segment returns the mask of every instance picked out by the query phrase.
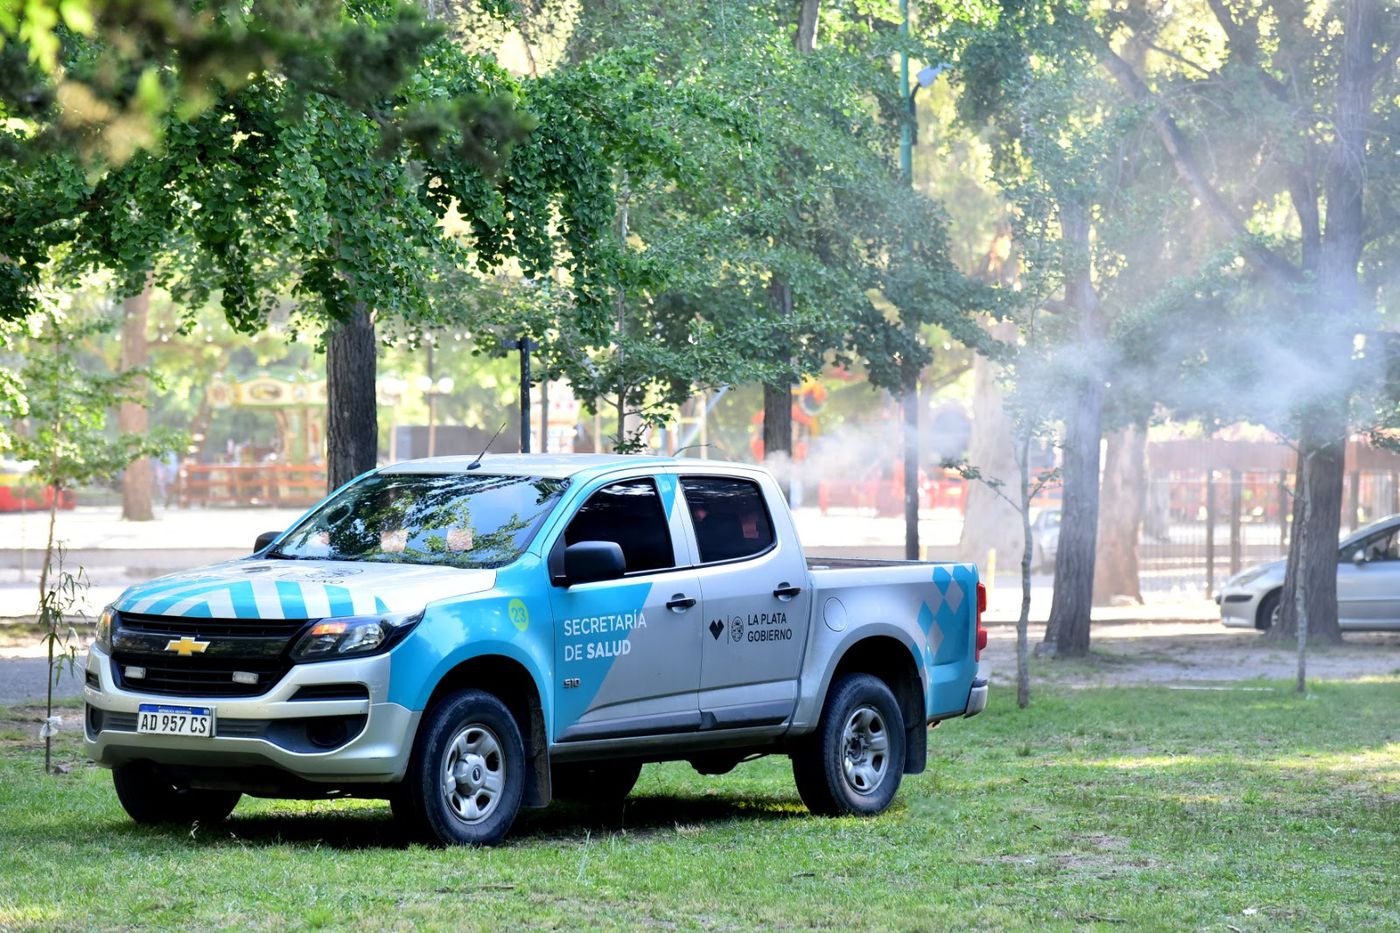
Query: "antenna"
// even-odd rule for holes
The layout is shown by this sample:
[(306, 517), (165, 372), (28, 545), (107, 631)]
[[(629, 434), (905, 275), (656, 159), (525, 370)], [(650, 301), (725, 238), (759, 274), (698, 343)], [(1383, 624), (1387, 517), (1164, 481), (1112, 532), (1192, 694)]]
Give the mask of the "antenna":
[(713, 446), (712, 444), (706, 443), (694, 443), (677, 449), (671, 456), (675, 457), (679, 457), (684, 451), (694, 449), (701, 449)]
[(483, 457), (490, 447), (506, 427), (508, 423), (503, 423), (487, 444), (472, 462), (465, 469), (472, 470), (479, 468)]

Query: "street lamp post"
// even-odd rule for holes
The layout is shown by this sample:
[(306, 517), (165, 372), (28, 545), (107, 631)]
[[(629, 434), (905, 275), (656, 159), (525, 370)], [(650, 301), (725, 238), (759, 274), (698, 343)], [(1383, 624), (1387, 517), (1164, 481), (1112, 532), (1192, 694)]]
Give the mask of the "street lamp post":
[(520, 387), (519, 391), (520, 407), (520, 452), (527, 453), (531, 452), (530, 396), (531, 376), (530, 353), (540, 346), (537, 342), (527, 337), (516, 339), (502, 339), (501, 344), (502, 348), (520, 350)]
[[(905, 559), (918, 560), (920, 556), (918, 460), (919, 440), (919, 408), (918, 380), (916, 374), (904, 389), (902, 401), (905, 540)], [(901, 97), (908, 103), (908, 118), (901, 126), (900, 165), (904, 182), (913, 190), (913, 147), (916, 122), (916, 97), (918, 90), (930, 86), (947, 66), (942, 64), (925, 67), (916, 75), (917, 85), (911, 89), (908, 52), (901, 48), (899, 81)], [(900, 0), (901, 21), (900, 36), (907, 39), (909, 31), (909, 0)]]

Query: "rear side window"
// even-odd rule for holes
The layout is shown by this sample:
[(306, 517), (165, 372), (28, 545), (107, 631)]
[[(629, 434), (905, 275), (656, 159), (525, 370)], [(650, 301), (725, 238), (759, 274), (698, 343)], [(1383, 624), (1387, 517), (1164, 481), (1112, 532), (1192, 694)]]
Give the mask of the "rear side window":
[(654, 482), (649, 479), (635, 479), (612, 484), (593, 493), (567, 527), (564, 537), (566, 545), (587, 541), (609, 541), (617, 543), (623, 551), (628, 573), (671, 568), (674, 564), (674, 556), (665, 514)]
[(726, 477), (684, 477), (681, 483), (695, 530), (701, 563), (710, 563), (739, 559), (759, 554), (771, 548), (774, 542), (773, 528), (759, 486), (751, 481)]

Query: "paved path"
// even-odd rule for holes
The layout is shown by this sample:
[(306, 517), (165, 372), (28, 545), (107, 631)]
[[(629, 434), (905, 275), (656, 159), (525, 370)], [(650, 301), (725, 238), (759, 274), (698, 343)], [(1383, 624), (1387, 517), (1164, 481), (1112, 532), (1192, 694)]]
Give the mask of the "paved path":
[[(46, 693), (47, 658), (0, 658), (0, 705), (14, 705), (22, 702), (43, 701)], [(87, 659), (83, 656), (75, 673), (64, 670), (55, 687), (55, 697), (81, 696), (83, 684), (83, 668)]]

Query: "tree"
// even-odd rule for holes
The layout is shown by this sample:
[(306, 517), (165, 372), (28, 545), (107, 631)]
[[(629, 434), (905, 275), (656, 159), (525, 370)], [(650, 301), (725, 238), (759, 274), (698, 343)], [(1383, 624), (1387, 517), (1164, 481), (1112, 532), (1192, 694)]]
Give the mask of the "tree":
[[(922, 330), (937, 322), (960, 337), (983, 338), (969, 317), (984, 296), (951, 266), (944, 216), (927, 198), (911, 195), (894, 159), (901, 126), (908, 120), (908, 105), (887, 62), (899, 44), (897, 19), (858, 18), (843, 11), (761, 4), (704, 3), (668, 7), (657, 17), (620, 4), (586, 3), (570, 44), (575, 61), (608, 49), (653, 57), (658, 79), (678, 94), (719, 102), (717, 111), (675, 123), (666, 115), (652, 114), (685, 141), (690, 159), (702, 173), (658, 188), (629, 175), (628, 238), (685, 269), (653, 289), (646, 314), (682, 313), (690, 325), (721, 336), (732, 360), (787, 396), (786, 387), (797, 373), (812, 372), (834, 356), (864, 362), (876, 385), (900, 392), (914, 383), (930, 358)], [(819, 13), (821, 43), (795, 42), (799, 24)], [(785, 433), (776, 414), (768, 419), (764, 434)], [(647, 334), (685, 335), (685, 329), (648, 328)], [(764, 406), (787, 414), (788, 401)]]
[[(1143, 109), (1184, 190), (1200, 203), (1222, 237), (1235, 245), (1251, 270), (1246, 287), (1267, 293), (1279, 320), (1266, 333), (1271, 354), (1298, 364), (1289, 386), (1278, 386), (1300, 443), (1299, 504), (1290, 551), (1281, 622), (1270, 631), (1291, 638), (1303, 604), (1313, 636), (1338, 641), (1334, 544), (1339, 528), (1344, 445), (1352, 427), (1351, 399), (1376, 379), (1373, 362), (1358, 361), (1352, 347), (1357, 334), (1375, 329), (1375, 304), (1381, 284), (1392, 277), (1396, 206), (1392, 193), (1397, 163), (1394, 147), (1383, 143), (1397, 122), (1395, 63), (1400, 49), (1394, 6), (1377, 0), (1348, 0), (1315, 8), (1293, 0), (1238, 3), (1209, 0), (1210, 19), (1182, 51), (1150, 56), (1137, 65), (1120, 51), (1126, 45), (1159, 49), (1170, 24), (1139, 9), (1101, 19), (1093, 41), (1097, 57), (1131, 103)], [(1269, 222), (1280, 203), (1290, 210), (1285, 224)], [(1207, 146), (1215, 157), (1207, 162), (1198, 153)], [(1230, 114), (1223, 122), (1205, 112)]]
[[(444, 254), (465, 262), (463, 248), (443, 236), (436, 223), (454, 203), (492, 213), (504, 233), (502, 201), (485, 177), (528, 125), (513, 113), (514, 85), (500, 70), (451, 46), (411, 8), (394, 3), (328, 4), (311, 11), (266, 5), (185, 18), (191, 11), (178, 3), (152, 4), (141, 15), (123, 16), (126, 4), (64, 4), (65, 17), (92, 13), (82, 30), (45, 32), (42, 1), (0, 21), (9, 78), (14, 78), (0, 101), (0, 115), (8, 118), (0, 142), (15, 158), (0, 167), (0, 259), (5, 267), (0, 317), (21, 317), (32, 304), (36, 272), (69, 243), (72, 265), (112, 269), (124, 293), (136, 294), (151, 275), (192, 308), (216, 294), (230, 323), (243, 331), (261, 327), (277, 296), (291, 293), (304, 301), (302, 322), (326, 333), (331, 355), (332, 484), (374, 464), (374, 338), (366, 317), (428, 315), (423, 285)], [(129, 78), (139, 92), (127, 99), (132, 120), (123, 123), (99, 93), (111, 77)], [(100, 117), (82, 125), (98, 144), (70, 150), (58, 145), (90, 109)]]
[(9, 348), (23, 356), (17, 373), (24, 395), (11, 401), (4, 419), (20, 426), (8, 439), (7, 452), (16, 459), (35, 462), (33, 475), (45, 492), (49, 515), (44, 562), (40, 570), (39, 591), (41, 600), (48, 594), (58, 506), (74, 487), (110, 477), (138, 458), (160, 454), (179, 442), (171, 432), (108, 434), (108, 419), (112, 409), (133, 399), (133, 385), (150, 374), (137, 369), (105, 374), (88, 358), (86, 344), (92, 338), (111, 329), (114, 321), (100, 316), (84, 320), (65, 311), (52, 299), (49, 309), (26, 320), (20, 330), (9, 335)]
[(940, 38), (961, 88), (958, 111), (964, 124), (990, 129), (996, 179), (1012, 203), (1015, 236), (1024, 258), (1023, 294), (1051, 313), (1043, 323), (1043, 352), (1017, 368), (1021, 378), (1033, 376), (1053, 404), (1044, 417), (1063, 422), (1063, 505), (1051, 614), (1041, 652), (1080, 656), (1088, 650), (1099, 511), (1100, 444), (1105, 424), (1105, 384), (1113, 379), (1116, 355), (1112, 325), (1123, 307), (1116, 302), (1127, 246), (1142, 236), (1133, 226), (1145, 219), (1139, 187), (1149, 188), (1153, 166), (1134, 142), (1139, 119), (1131, 107), (1120, 105), (1087, 49), (1073, 5), (1007, 3), (987, 21), (955, 24)]

